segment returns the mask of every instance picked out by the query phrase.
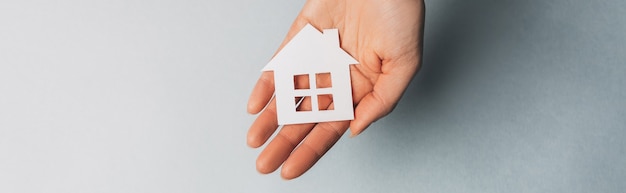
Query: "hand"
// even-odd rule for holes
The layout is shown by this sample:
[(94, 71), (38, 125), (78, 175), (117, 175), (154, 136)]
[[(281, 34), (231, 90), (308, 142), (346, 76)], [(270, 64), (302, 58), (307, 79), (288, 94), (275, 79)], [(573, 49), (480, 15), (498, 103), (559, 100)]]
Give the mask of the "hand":
[[(257, 158), (257, 170), (262, 173), (270, 173), (282, 166), (281, 176), (286, 179), (292, 179), (301, 175), (309, 169), (329, 150), (349, 127), (351, 131), (351, 136), (357, 135), (367, 128), (371, 123), (385, 116), (392, 111), (412, 78), (420, 67), (424, 16), (424, 0), (308, 0), (293, 24), (279, 50), (308, 22), (320, 30), (334, 28), (339, 29), (341, 47), (361, 64), (350, 65), (353, 97), (355, 108), (355, 120), (345, 121), (289, 125), (284, 126)], [(268, 107), (256, 118), (248, 133), (247, 142), (249, 146), (256, 148), (264, 144), (277, 129), (276, 105), (272, 97), (274, 90), (273, 72), (263, 72), (251, 94), (248, 104), (248, 113), (257, 114), (266, 106)], [(327, 107), (332, 108), (332, 102), (320, 99)], [(303, 109), (310, 108), (310, 106), (299, 106)]]

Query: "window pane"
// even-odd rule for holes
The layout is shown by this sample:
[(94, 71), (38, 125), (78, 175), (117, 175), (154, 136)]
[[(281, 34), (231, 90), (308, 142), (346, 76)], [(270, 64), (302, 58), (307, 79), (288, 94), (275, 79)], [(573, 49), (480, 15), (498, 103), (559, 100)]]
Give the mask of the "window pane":
[(294, 75), (294, 89), (310, 89), (309, 76), (309, 74), (304, 74), (300, 75)]
[(316, 88), (331, 88), (332, 86), (331, 74), (328, 72), (324, 73), (316, 73)]
[(321, 111), (334, 110), (334, 106), (332, 105), (333, 99), (333, 95), (331, 94), (323, 94), (321, 95), (317, 95), (318, 99), (318, 110)]
[(300, 96), (299, 97), (295, 97), (296, 111), (297, 112), (307, 112), (312, 111), (311, 108), (311, 97), (309, 96), (304, 97)]

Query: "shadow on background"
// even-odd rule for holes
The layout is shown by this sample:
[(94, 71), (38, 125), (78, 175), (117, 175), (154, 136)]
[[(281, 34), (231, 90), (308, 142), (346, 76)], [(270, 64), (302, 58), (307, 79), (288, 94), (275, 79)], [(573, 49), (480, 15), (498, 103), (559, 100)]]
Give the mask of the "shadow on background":
[[(491, 58), (491, 53), (481, 50), (481, 48), (490, 47), (495, 44), (502, 46), (505, 42), (499, 43), (504, 34), (520, 33), (515, 31), (521, 29), (516, 25), (524, 20), (519, 17), (530, 2), (524, 1), (495, 1), (489, 0), (471, 1), (455, 0), (437, 4), (442, 7), (431, 8), (427, 6), (423, 59), (422, 67), (407, 89), (401, 101), (391, 115), (401, 117), (400, 121), (412, 121), (426, 123), (430, 121), (428, 114), (435, 113), (444, 113), (448, 109), (454, 109), (449, 102), (441, 99), (455, 94), (455, 87), (467, 80), (472, 80), (488, 72), (506, 72), (505, 68), (512, 67), (510, 63), (480, 62), (482, 58)], [(400, 128), (387, 128), (384, 130), (411, 129), (430, 129), (428, 128), (398, 127)], [(436, 14), (428, 14), (435, 10)]]
[[(438, 7), (432, 7), (426, 4), (426, 19), (422, 68), (410, 84), (398, 106), (391, 114), (371, 126), (361, 138), (365, 138), (364, 147), (370, 151), (370, 156), (376, 156), (378, 161), (371, 161), (371, 166), (384, 165), (410, 164), (416, 151), (423, 147), (426, 152), (433, 147), (444, 148), (452, 148), (449, 144), (436, 144), (444, 141), (457, 140), (458, 136), (466, 135), (464, 129), (480, 128), (480, 122), (466, 115), (460, 115), (459, 111), (467, 112), (477, 106), (476, 112), (498, 113), (492, 109), (481, 109), (480, 105), (475, 104), (476, 100), (482, 102), (498, 91), (499, 84), (492, 89), (482, 83), (491, 82), (499, 83), (498, 79), (508, 76), (503, 73), (516, 71), (521, 76), (515, 63), (510, 63), (505, 60), (520, 60), (520, 58), (492, 59), (490, 51), (504, 47), (507, 52), (514, 49), (516, 40), (510, 40), (523, 31), (520, 22), (533, 23), (527, 20), (525, 10), (531, 2), (523, 1), (501, 1), (483, 0), (475, 1), (451, 0), (436, 4)], [(471, 97), (458, 96), (467, 93), (472, 93)], [(468, 122), (474, 122), (474, 126), (463, 126)], [(483, 78), (490, 74), (499, 74), (494, 77)], [(500, 97), (500, 101), (510, 100), (505, 97)]]
[[(490, 57), (488, 53), (474, 50), (470, 50), (485, 44), (492, 43), (497, 40), (497, 36), (501, 33), (511, 32), (518, 29), (513, 26), (520, 21), (514, 15), (524, 10), (525, 4), (531, 3), (526, 1), (494, 1), (490, 0), (468, 1), (456, 0), (449, 3), (444, 7), (440, 8), (439, 14), (441, 19), (435, 18), (426, 18), (424, 51), (422, 69), (414, 79), (405, 93), (406, 100), (402, 101), (404, 105), (411, 106), (421, 101), (411, 100), (415, 97), (419, 97), (423, 100), (429, 100), (438, 95), (450, 85), (456, 83), (460, 77), (451, 75), (467, 75), (461, 72), (474, 70), (480, 68), (500, 68), (500, 65), (471, 64), (458, 59), (468, 52), (484, 54), (476, 57)], [(498, 34), (493, 34), (496, 29)]]

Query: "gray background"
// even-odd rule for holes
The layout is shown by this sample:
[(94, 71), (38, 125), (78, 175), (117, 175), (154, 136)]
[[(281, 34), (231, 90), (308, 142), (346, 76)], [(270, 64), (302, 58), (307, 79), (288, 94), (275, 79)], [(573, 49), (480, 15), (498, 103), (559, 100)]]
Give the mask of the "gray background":
[(248, 148), (245, 143), (247, 129), (255, 117), (245, 113), (246, 101), (260, 70), (274, 52), (304, 2), (289, 0), (259, 1), (176, 1), (172, 0), (50, 1), (0, 0), (0, 192), (283, 192), (623, 192), (626, 186), (626, 3), (622, 0), (590, 1), (586, 0), (552, 1), (440, 0), (427, 1), (424, 65), (393, 114), (376, 123), (362, 135), (352, 139), (345, 136), (315, 167), (299, 179), (283, 182), (278, 174), (260, 175), (255, 170), (255, 159), (260, 150)]

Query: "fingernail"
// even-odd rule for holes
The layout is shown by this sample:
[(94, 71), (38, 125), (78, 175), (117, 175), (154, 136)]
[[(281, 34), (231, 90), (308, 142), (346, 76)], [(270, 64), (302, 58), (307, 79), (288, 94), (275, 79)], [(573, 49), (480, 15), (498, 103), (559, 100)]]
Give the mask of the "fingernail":
[(351, 129), (351, 133), (349, 137), (352, 138), (353, 138), (359, 135), (361, 132), (353, 132)]

